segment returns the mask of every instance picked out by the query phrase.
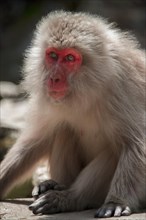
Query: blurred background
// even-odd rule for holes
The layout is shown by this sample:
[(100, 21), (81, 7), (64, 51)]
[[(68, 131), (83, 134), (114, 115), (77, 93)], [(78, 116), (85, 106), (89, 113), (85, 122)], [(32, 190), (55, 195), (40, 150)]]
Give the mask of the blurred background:
[(109, 21), (116, 22), (121, 29), (126, 30), (130, 30), (137, 37), (140, 42), (142, 47), (146, 47), (146, 38), (145, 34), (146, 20), (146, 0), (1, 0), (0, 3), (0, 64), (1, 80), (8, 80), (13, 82), (18, 83), (21, 77), (20, 72), (21, 66), (23, 61), (23, 57), (24, 51), (30, 43), (35, 26), (41, 17), (53, 10), (60, 9), (72, 11), (85, 11), (101, 15), (109, 19)]
[[(0, 93), (0, 118), (1, 122), (0, 129), (0, 159), (1, 161), (7, 151), (14, 143), (24, 125), (24, 117), (27, 106), (27, 99), (25, 99), (21, 92), (21, 87), (18, 85), (21, 79), (21, 68), (23, 63), (24, 51), (29, 46), (33, 32), (37, 23), (41, 18), (41, 17), (46, 15), (51, 11), (61, 9), (71, 11), (83, 11), (97, 14), (106, 18), (111, 22), (115, 22), (118, 27), (135, 35), (140, 43), (142, 48), (146, 48), (146, 0), (1, 0), (0, 3)], [(11, 196), (20, 196), (21, 197), (30, 195), (32, 182), (31, 180), (26, 187), (26, 184), (23, 189), (17, 190)], [(44, 167), (41, 167), (36, 176), (42, 175)]]

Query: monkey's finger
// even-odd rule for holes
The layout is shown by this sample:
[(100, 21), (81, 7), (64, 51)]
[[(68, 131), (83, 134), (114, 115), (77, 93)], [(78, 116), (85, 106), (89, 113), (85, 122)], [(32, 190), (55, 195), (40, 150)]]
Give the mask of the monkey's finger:
[(30, 210), (34, 210), (34, 209), (36, 210), (40, 208), (46, 204), (48, 204), (48, 207), (51, 208), (52, 206), (56, 206), (58, 201), (59, 200), (55, 197), (57, 196), (53, 194), (55, 193), (51, 193), (51, 190), (50, 192), (42, 196), (33, 202), (29, 207)]
[(54, 188), (58, 183), (51, 179), (47, 180), (43, 182), (40, 183), (39, 186), (40, 193), (44, 193), (49, 190), (54, 190)]
[(59, 209), (55, 206), (50, 206), (49, 204), (45, 204), (44, 206), (34, 210), (33, 213), (36, 214), (52, 214), (60, 212), (59, 211)]
[(95, 213), (94, 218), (97, 218), (100, 211), (100, 207)]
[(38, 199), (32, 203), (29, 207), (30, 210), (36, 209), (40, 207), (41, 206), (42, 206), (46, 203), (46, 199), (41, 197), (41, 198)]
[(122, 211), (122, 215), (125, 216), (129, 216), (131, 214), (131, 210), (127, 205), (126, 208)]
[(114, 213), (114, 217), (118, 217), (122, 215), (121, 214), (123, 209), (121, 206), (117, 206)]
[(96, 212), (94, 217), (96, 218), (97, 217), (101, 218), (106, 217), (104, 218), (113, 216), (115, 208), (115, 206), (111, 204), (110, 205), (106, 205), (97, 210), (97, 212)]
[(40, 196), (39, 195), (43, 194), (44, 193), (48, 190), (46, 186), (47, 185), (42, 183), (39, 185), (34, 187), (32, 193), (33, 198), (36, 199)]
[(33, 214), (55, 214), (56, 212), (56, 208), (54, 208), (50, 210), (49, 210), (47, 206), (45, 207), (43, 207), (37, 210), (36, 213)]
[(101, 208), (96, 211), (98, 212), (96, 212), (94, 217), (96, 218), (100, 217), (98, 218), (102, 218), (104, 215), (106, 211), (106, 208)]
[(107, 208), (105, 212), (103, 217), (109, 217), (113, 216), (114, 210), (115, 209), (114, 206), (111, 206), (107, 207)]
[(32, 193), (32, 197), (35, 199), (37, 199), (39, 196), (39, 187), (37, 186), (36, 185), (33, 189)]
[(35, 214), (51, 214), (59, 212), (58, 201), (58, 199), (54, 198), (56, 199), (50, 200), (47, 198), (47, 199), (42, 200), (44, 201), (40, 201), (38, 198), (37, 202), (35, 202), (29, 206), (29, 209)]
[(33, 195), (34, 199), (37, 199), (40, 195), (45, 193), (49, 190), (58, 190), (60, 191), (66, 188), (65, 187), (64, 185), (60, 185), (56, 182), (54, 180), (50, 179), (51, 180), (47, 180), (42, 182), (37, 186), (35, 186), (32, 192), (32, 197)]
[(45, 181), (39, 184), (41, 185), (39, 185), (40, 189), (39, 189), (41, 194), (44, 193), (49, 190), (56, 190), (61, 191), (66, 189), (65, 185), (62, 184), (62, 185), (51, 179)]

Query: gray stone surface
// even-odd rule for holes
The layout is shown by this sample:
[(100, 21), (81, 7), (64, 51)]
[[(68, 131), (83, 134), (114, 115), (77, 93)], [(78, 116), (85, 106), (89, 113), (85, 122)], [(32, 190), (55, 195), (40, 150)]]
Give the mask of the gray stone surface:
[[(96, 210), (90, 210), (79, 212), (64, 213), (51, 215), (45, 216), (47, 215), (40, 216), (36, 216), (31, 213), (28, 208), (28, 206), (32, 201), (32, 199), (17, 199), (13, 200), (7, 200), (0, 203), (0, 219), (3, 220), (94, 220), (93, 216), (95, 211)], [(109, 220), (146, 220), (146, 211), (145, 213), (135, 214), (132, 215), (127, 217), (110, 218)], [(106, 219), (101, 219), (104, 220)]]

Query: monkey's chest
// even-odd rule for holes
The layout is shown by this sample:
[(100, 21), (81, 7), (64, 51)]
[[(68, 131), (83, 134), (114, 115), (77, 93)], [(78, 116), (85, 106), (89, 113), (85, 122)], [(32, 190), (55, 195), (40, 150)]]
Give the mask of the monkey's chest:
[(103, 136), (100, 130), (100, 129), (96, 123), (92, 122), (88, 123), (89, 122), (84, 121), (84, 123), (81, 123), (77, 125), (77, 127), (79, 138), (80, 148), (81, 146), (82, 151), (84, 154), (87, 161), (89, 161), (95, 158), (103, 149), (105, 145)]

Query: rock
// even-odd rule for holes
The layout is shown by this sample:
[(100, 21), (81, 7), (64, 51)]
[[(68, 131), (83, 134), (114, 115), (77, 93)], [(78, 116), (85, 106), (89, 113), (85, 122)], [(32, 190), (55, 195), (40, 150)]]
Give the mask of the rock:
[[(29, 211), (28, 206), (29, 205), (31, 204), (33, 200), (24, 198), (26, 199), (20, 198), (22, 199), (8, 200), (1, 202), (1, 206), (0, 211), (1, 220), (95, 220), (95, 218), (93, 218), (95, 211), (96, 210), (89, 210), (78, 212), (62, 213), (50, 215), (43, 215), (41, 216), (37, 215), (33, 215), (31, 211)], [(110, 218), (110, 220), (145, 220), (146, 218), (146, 213), (140, 213), (138, 214), (134, 214), (130, 216), (116, 217)], [(102, 218), (102, 220), (107, 220), (107, 218)]]

